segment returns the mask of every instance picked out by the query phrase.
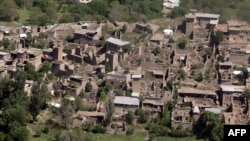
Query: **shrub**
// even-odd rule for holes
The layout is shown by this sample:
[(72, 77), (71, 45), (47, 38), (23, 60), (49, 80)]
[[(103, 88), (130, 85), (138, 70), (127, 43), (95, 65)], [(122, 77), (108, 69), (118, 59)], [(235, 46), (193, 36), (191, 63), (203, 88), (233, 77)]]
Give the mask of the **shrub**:
[(92, 128), (92, 132), (95, 133), (105, 133), (106, 132), (106, 128), (105, 128), (102, 126), (98, 124), (96, 125)]
[(160, 54), (160, 49), (161, 48), (157, 47), (153, 49), (151, 53), (153, 53), (156, 57), (156, 55)]
[(134, 127), (131, 126), (127, 128), (126, 135), (133, 135), (134, 133)]
[(85, 91), (88, 92), (92, 91), (93, 87), (91, 83), (89, 82), (87, 83), (86, 83), (85, 87)]

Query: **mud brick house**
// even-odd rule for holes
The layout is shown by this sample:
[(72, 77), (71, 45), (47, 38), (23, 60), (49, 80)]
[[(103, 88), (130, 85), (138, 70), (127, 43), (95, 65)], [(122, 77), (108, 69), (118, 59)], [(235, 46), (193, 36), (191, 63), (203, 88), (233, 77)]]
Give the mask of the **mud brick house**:
[(114, 87), (117, 87), (124, 88), (128, 86), (128, 82), (130, 81), (130, 76), (131, 75), (120, 72), (113, 71), (106, 74), (106, 85), (110, 85)]
[(126, 41), (123, 41), (119, 39), (111, 37), (109, 37), (106, 41), (105, 47), (106, 45), (106, 51), (107, 51), (122, 52), (124, 47), (129, 45), (130, 43)]

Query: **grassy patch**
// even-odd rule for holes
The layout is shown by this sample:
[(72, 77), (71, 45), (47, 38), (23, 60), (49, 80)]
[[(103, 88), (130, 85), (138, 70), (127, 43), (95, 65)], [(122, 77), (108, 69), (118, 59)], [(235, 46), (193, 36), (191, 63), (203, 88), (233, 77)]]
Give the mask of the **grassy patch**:
[(136, 135), (130, 136), (126, 136), (110, 135), (99, 135), (97, 136), (96, 137), (96, 141), (145, 141), (146, 136), (145, 138), (145, 136)]
[(152, 140), (154, 141), (205, 141), (203, 140), (198, 140), (193, 137), (189, 137), (179, 138), (165, 137), (157, 137)]

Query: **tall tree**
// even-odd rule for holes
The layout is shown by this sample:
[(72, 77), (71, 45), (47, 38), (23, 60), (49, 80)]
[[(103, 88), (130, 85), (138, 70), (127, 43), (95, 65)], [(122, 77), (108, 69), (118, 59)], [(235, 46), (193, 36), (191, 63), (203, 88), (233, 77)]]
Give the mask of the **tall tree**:
[(250, 100), (250, 89), (246, 89), (243, 94), (247, 99), (248, 100)]
[(33, 118), (33, 122), (34, 121), (36, 117), (40, 112), (41, 110), (45, 108), (47, 99), (49, 98), (49, 92), (47, 87), (48, 86), (43, 83), (39, 83), (35, 84), (32, 88), (32, 94), (30, 98), (30, 101), (29, 110)]
[(6, 0), (1, 4), (0, 11), (0, 16), (2, 19), (7, 21), (11, 21), (18, 17), (17, 8), (17, 6), (13, 0)]
[(71, 126), (72, 122), (72, 115), (74, 112), (74, 110), (71, 104), (64, 104), (64, 102), (60, 108), (59, 108), (57, 112), (60, 118), (60, 121), (63, 127), (67, 129), (68, 128)]

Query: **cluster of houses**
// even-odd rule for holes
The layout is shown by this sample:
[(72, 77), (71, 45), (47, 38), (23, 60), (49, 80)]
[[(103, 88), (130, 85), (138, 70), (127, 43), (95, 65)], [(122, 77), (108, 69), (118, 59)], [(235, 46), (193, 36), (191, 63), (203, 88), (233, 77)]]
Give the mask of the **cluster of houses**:
[[(5, 26), (2, 34), (3, 38), (8, 38), (15, 43), (15, 49), (11, 51), (0, 51), (0, 72), (1, 76), (8, 75), (13, 78), (15, 73), (18, 68), (23, 69), (27, 63), (32, 63), (37, 71), (44, 61), (48, 61), (52, 63), (52, 68), (51, 72), (59, 78), (50, 88), (52, 96), (55, 91), (67, 91), (67, 95), (70, 100), (73, 100), (84, 91), (87, 83), (91, 83), (93, 87), (92, 92), (85, 92), (85, 96), (82, 100), (84, 104), (94, 108), (91, 110), (81, 110), (73, 115), (73, 123), (75, 127), (86, 122), (103, 123), (106, 117), (106, 102), (101, 100), (96, 95), (99, 84), (104, 84), (104, 86), (110, 86), (114, 89), (121, 89), (124, 93), (117, 95), (114, 90), (107, 93), (107, 99), (111, 99), (115, 106), (111, 128), (125, 130), (124, 117), (129, 110), (135, 111), (140, 107), (144, 110), (150, 112), (152, 118), (163, 112), (165, 103), (173, 99), (174, 95), (177, 95), (176, 104), (171, 114), (171, 124), (174, 129), (181, 125), (187, 129), (192, 129), (194, 119), (198, 119), (204, 111), (209, 111), (221, 115), (225, 124), (247, 124), (250, 120), (250, 112), (248, 107), (249, 103), (243, 95), (244, 91), (249, 87), (250, 81), (242, 68), (246, 68), (247, 74), (250, 72), (250, 67), (248, 67), (250, 60), (250, 56), (248, 48), (250, 40), (250, 27), (246, 22), (234, 21), (228, 21), (227, 24), (219, 24), (219, 14), (200, 13), (192, 9), (185, 17), (185, 34), (182, 34), (189, 40), (187, 49), (178, 49), (174, 44), (168, 41), (173, 38), (177, 40), (172, 29), (165, 29), (162, 32), (158, 25), (137, 23), (130, 32), (136, 34), (147, 34), (148, 40), (139, 44), (134, 44), (124, 39), (102, 31), (109, 29), (117, 28), (130, 25), (126, 23), (120, 25), (109, 23), (99, 23), (91, 21), (86, 21), (75, 23), (66, 23), (42, 27), (31, 27), (25, 26), (10, 30)], [(53, 44), (51, 48), (42, 49), (38, 49), (31, 46), (25, 48), (25, 42), (28, 34), (34, 36), (44, 32)], [(215, 68), (210, 75), (211, 79), (210, 81), (197, 82), (192, 79), (192, 71), (203, 72), (210, 68)], [(210, 34), (212, 30), (224, 32), (224, 39), (218, 47), (209, 47)], [(200, 44), (207, 48), (212, 48), (212, 55), (204, 57), (197, 49)], [(48, 103), (54, 108), (60, 108), (61, 104), (59, 98)], [(29, 91), (33, 83), (32, 81), (26, 81), (25, 90)], [(181, 79), (180, 72), (180, 66), (187, 75), (186, 79)], [(171, 80), (174, 84), (173, 89), (166, 89), (167, 85)], [(70, 42), (60, 39), (72, 36), (74, 41)], [(194, 70), (193, 64), (205, 64), (200, 68)], [(159, 54), (153, 54), (150, 52), (159, 47)], [(101, 40), (105, 42), (103, 46), (97, 47)], [(96, 77), (101, 73), (105, 74), (104, 78)], [(244, 80), (240, 83), (240, 78)]]

